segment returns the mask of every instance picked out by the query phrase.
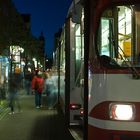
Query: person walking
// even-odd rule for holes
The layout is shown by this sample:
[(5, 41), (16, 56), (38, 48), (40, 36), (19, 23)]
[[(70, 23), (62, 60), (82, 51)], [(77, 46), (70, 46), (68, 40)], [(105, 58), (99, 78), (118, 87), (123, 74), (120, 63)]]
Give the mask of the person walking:
[(20, 83), (18, 83), (18, 79), (16, 78), (18, 78), (16, 74), (14, 73), (12, 74), (10, 74), (8, 82), (9, 96), (9, 106), (11, 110), (12, 111), (8, 114), (14, 114), (15, 112), (15, 102), (17, 105), (18, 112), (21, 112), (21, 108), (19, 100), (18, 92), (19, 86)]
[(37, 109), (41, 107), (42, 105), (41, 104), (42, 98), (42, 94), (44, 86), (44, 78), (42, 76), (42, 72), (40, 71), (36, 73), (38, 74), (35, 76), (34, 77), (32, 81), (32, 89), (34, 90), (35, 96), (35, 105)]

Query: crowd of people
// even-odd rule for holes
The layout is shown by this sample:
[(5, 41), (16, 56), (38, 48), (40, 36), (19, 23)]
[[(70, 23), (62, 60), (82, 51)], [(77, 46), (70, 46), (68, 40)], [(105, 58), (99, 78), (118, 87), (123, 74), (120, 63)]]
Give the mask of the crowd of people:
[(22, 84), (24, 80), (24, 85), (23, 87), (26, 95), (34, 95), (35, 103), (34, 101), (35, 108), (39, 109), (40, 108), (42, 107), (42, 95), (45, 95), (47, 100), (46, 101), (46, 107), (49, 109), (53, 109), (55, 106), (57, 102), (57, 81), (57, 77), (55, 71), (51, 71), (46, 71), (45, 72), (41, 71), (26, 71), (25, 75), (23, 76), (19, 73), (14, 73), (9, 75), (9, 82), (8, 80), (9, 88), (9, 106), (11, 110), (10, 114), (14, 114), (15, 112), (15, 107), (18, 112), (21, 112), (21, 106), (19, 100), (19, 93), (21, 86), (21, 82)]

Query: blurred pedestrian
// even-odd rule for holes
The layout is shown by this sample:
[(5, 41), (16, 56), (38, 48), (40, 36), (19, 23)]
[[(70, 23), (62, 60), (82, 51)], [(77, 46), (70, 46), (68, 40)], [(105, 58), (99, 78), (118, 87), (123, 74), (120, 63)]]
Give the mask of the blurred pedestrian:
[(24, 78), (25, 80), (25, 84), (26, 94), (29, 95), (31, 94), (31, 85), (32, 77), (32, 73), (28, 70), (25, 74)]
[(53, 109), (55, 107), (57, 98), (56, 95), (56, 88), (57, 88), (55, 84), (55, 82), (58, 82), (54, 80), (57, 80), (55, 79), (54, 78), (51, 71), (47, 74), (47, 77), (45, 81), (46, 89), (47, 101), (47, 105), (48, 109)]
[(32, 90), (32, 81), (37, 75), (38, 71), (34, 70), (32, 70), (31, 73), (31, 94), (34, 95), (35, 93), (33, 92), (35, 92), (33, 88)]
[(19, 92), (18, 93), (19, 89), (20, 83), (18, 83), (19, 78), (17, 74), (13, 73), (14, 74), (10, 74), (8, 82), (9, 96), (9, 106), (11, 110), (12, 111), (8, 114), (14, 114), (15, 112), (15, 103), (17, 106), (18, 112), (21, 112), (21, 108), (19, 100), (19, 94), (18, 96)]
[(35, 96), (35, 104), (36, 108), (40, 108), (42, 106), (41, 101), (42, 103), (42, 94), (44, 86), (44, 78), (42, 76), (42, 72), (40, 71), (36, 73), (38, 74), (35, 76), (34, 77), (32, 81), (32, 89), (34, 90)]

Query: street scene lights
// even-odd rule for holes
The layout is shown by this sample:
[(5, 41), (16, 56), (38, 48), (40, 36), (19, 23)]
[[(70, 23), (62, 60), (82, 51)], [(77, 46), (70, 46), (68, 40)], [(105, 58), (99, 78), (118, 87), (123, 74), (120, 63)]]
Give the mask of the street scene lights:
[(33, 60), (35, 69), (37, 68), (37, 62), (36, 58), (31, 59)]
[(15, 45), (11, 46), (10, 47), (10, 54), (11, 68), (10, 72), (12, 73), (15, 69), (17, 69), (18, 68), (21, 72), (21, 53), (25, 52), (24, 51), (24, 49), (23, 48), (19, 46), (13, 46)]

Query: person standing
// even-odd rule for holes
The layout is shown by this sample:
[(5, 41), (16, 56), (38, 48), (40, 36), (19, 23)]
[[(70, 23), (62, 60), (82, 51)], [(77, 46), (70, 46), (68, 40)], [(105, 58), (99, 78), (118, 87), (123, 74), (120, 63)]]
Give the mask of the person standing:
[(42, 72), (40, 71), (36, 73), (38, 74), (35, 76), (34, 77), (32, 80), (32, 89), (34, 90), (35, 96), (35, 104), (36, 108), (40, 108), (41, 106), (42, 94), (44, 86), (44, 78), (42, 76)]
[(31, 91), (31, 87), (32, 75), (30, 71), (28, 70), (26, 73), (24, 79), (25, 77), (25, 87), (27, 95), (30, 95)]

